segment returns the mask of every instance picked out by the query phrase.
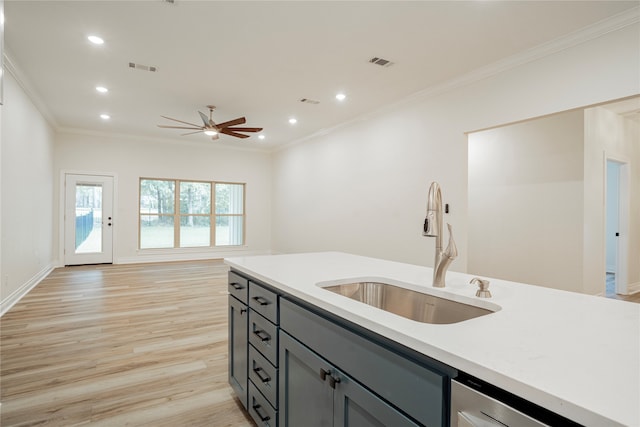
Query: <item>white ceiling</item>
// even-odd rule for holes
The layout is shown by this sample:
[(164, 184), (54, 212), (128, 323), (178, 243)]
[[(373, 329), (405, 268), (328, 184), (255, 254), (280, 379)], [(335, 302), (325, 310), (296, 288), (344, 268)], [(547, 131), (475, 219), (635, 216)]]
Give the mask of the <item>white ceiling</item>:
[[(5, 45), (9, 63), (57, 129), (115, 133), (165, 139), (199, 141), (203, 143), (271, 148), (326, 130), (492, 63), (563, 37), (639, 5), (637, 1), (328, 1), (197, 1), (175, 0), (174, 4), (159, 0), (133, 1), (5, 1)], [(207, 103), (217, 105), (213, 121), (221, 122), (246, 115), (246, 126), (264, 127), (265, 141), (253, 137), (242, 140), (223, 135), (216, 143), (202, 134), (180, 137), (181, 131), (157, 128), (157, 124), (172, 124), (159, 116), (164, 115), (199, 124), (198, 110), (205, 112)], [(381, 67), (368, 62), (374, 56), (395, 62), (392, 67)], [(129, 68), (129, 61), (158, 68), (156, 73)], [(106, 41), (101, 47), (90, 44), (86, 36), (96, 33)], [(342, 90), (348, 97), (343, 103), (335, 100), (334, 95)], [(110, 88), (105, 96), (95, 91), (97, 84)], [(315, 105), (298, 102), (302, 97), (320, 101)], [(113, 117), (107, 123), (98, 116), (105, 111)], [(298, 117), (297, 125), (287, 123), (290, 116)]]

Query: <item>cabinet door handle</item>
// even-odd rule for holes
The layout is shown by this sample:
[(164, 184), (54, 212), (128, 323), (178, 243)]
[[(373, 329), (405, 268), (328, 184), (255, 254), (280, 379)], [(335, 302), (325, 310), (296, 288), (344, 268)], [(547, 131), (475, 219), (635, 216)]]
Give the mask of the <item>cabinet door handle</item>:
[(334, 389), (336, 388), (336, 384), (340, 383), (341, 381), (339, 377), (330, 376), (329, 379), (329, 384), (332, 389)]
[(320, 377), (322, 381), (325, 381), (328, 374), (329, 376), (330, 372), (321, 368), (320, 371)]
[(240, 290), (244, 288), (240, 283), (234, 282), (229, 284), (236, 290)]
[(252, 407), (259, 417), (261, 421), (265, 422), (266, 421), (270, 420), (270, 416), (266, 415), (263, 415), (260, 410), (261, 409), (261, 405), (257, 404), (254, 404)]
[(254, 336), (255, 334), (262, 342), (269, 341), (271, 338), (271, 336), (264, 331), (262, 330), (257, 330), (253, 331)]
[(255, 296), (257, 297), (253, 297), (253, 298), (258, 304), (262, 306), (269, 305), (270, 303), (270, 301), (260, 296)]
[(247, 309), (245, 308), (241, 308), (239, 312), (240, 312), (240, 316), (241, 315), (247, 312)]
[(260, 367), (256, 367), (258, 368), (253, 368), (253, 370), (259, 378), (263, 383), (267, 383), (267, 382), (271, 381), (271, 378), (267, 375), (263, 373), (265, 371)]

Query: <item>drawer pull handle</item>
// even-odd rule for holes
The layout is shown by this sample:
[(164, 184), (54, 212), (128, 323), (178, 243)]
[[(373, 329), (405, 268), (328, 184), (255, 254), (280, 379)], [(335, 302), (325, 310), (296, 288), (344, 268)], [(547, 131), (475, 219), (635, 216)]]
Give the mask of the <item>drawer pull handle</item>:
[(255, 296), (257, 297), (253, 297), (253, 298), (258, 304), (262, 306), (269, 305), (270, 303), (270, 301), (260, 296)]
[(340, 383), (340, 378), (332, 376), (330, 376), (329, 379), (329, 384), (332, 389), (334, 389), (336, 388), (336, 384)]
[(240, 290), (244, 288), (240, 283), (234, 282), (229, 284), (236, 290)]
[(265, 371), (260, 367), (256, 367), (258, 368), (253, 368), (253, 370), (259, 378), (263, 383), (267, 383), (267, 382), (271, 381), (271, 378), (267, 375), (263, 373)]
[(325, 381), (328, 374), (329, 376), (330, 372), (321, 368), (320, 371), (320, 377), (322, 381)]
[(252, 407), (257, 414), (261, 421), (264, 422), (270, 420), (270, 416), (267, 415), (263, 415), (260, 410), (261, 409), (261, 405), (257, 404), (254, 404), (253, 407)]
[(271, 339), (271, 336), (264, 331), (262, 330), (256, 330), (252, 332), (263, 342), (268, 341)]

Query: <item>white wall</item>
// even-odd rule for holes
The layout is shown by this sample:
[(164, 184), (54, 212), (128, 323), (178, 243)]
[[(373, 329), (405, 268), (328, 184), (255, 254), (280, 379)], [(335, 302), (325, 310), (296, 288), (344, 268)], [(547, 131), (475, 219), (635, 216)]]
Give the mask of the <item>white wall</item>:
[[(250, 254), (262, 254), (270, 252), (271, 238), (270, 220), (271, 204), (271, 162), (269, 153), (226, 148), (217, 146), (209, 141), (204, 142), (147, 140), (133, 137), (79, 134), (61, 132), (57, 135), (54, 174), (56, 196), (54, 217), (56, 226), (55, 235), (57, 257), (62, 261), (61, 250), (60, 196), (59, 183), (62, 172), (79, 172), (112, 174), (116, 175), (114, 229), (114, 263), (123, 263), (191, 259), (207, 259)], [(156, 178), (170, 178), (194, 180), (210, 180), (246, 183), (246, 245), (241, 248), (203, 248), (138, 250), (139, 177)]]
[(54, 267), (53, 246), (53, 166), (54, 132), (52, 128), (35, 106), (12, 74), (8, 71), (4, 77), (4, 104), (2, 108), (1, 147), (1, 226), (1, 288), (2, 314)]
[(429, 182), (436, 179), (441, 184), (445, 201), (451, 204), (451, 214), (445, 216), (445, 220), (452, 223), (461, 255), (451, 266), (452, 270), (467, 271), (467, 157), (466, 132), (606, 101), (640, 93), (640, 49), (638, 36), (640, 26), (636, 23), (550, 55), (437, 95), (417, 95), (413, 99), (311, 139), (291, 146), (274, 154), (273, 217), (273, 249), (280, 252), (338, 250), (425, 265), (432, 265), (434, 240), (420, 236)]
[(622, 238), (628, 239), (629, 256), (627, 264), (627, 276), (628, 290), (640, 290), (640, 197), (637, 196), (640, 192), (640, 125), (636, 122), (624, 118), (602, 107), (585, 109), (585, 153), (584, 168), (585, 172), (584, 189), (584, 234), (585, 238), (584, 255), (584, 280), (585, 292), (594, 294), (602, 292), (606, 264), (605, 247), (606, 243), (605, 228), (605, 175), (606, 159), (611, 158), (628, 163), (630, 171), (629, 193), (631, 202), (629, 212), (630, 227), (627, 234), (621, 229)]
[(471, 134), (469, 138), (469, 154), (468, 269), (476, 274), (578, 292), (582, 291), (583, 213), (584, 114), (581, 109)]

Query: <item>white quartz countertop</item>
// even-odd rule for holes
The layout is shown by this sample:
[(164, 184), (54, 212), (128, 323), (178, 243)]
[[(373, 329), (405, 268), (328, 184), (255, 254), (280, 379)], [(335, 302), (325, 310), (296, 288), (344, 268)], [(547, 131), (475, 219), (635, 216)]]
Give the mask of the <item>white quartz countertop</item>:
[[(476, 286), (468, 284), (473, 275), (448, 272), (445, 289), (431, 287), (432, 269), (425, 267), (335, 252), (312, 253), (226, 258), (225, 263), (279, 289), (455, 368), (477, 377), (584, 425), (598, 427), (623, 426), (640, 427), (640, 304), (620, 301), (494, 279), (490, 279), (492, 299), (475, 298)], [(416, 322), (369, 306), (322, 289), (318, 284), (347, 283), (353, 279), (376, 279), (456, 300), (499, 310), (492, 314), (454, 324), (438, 325)]]

